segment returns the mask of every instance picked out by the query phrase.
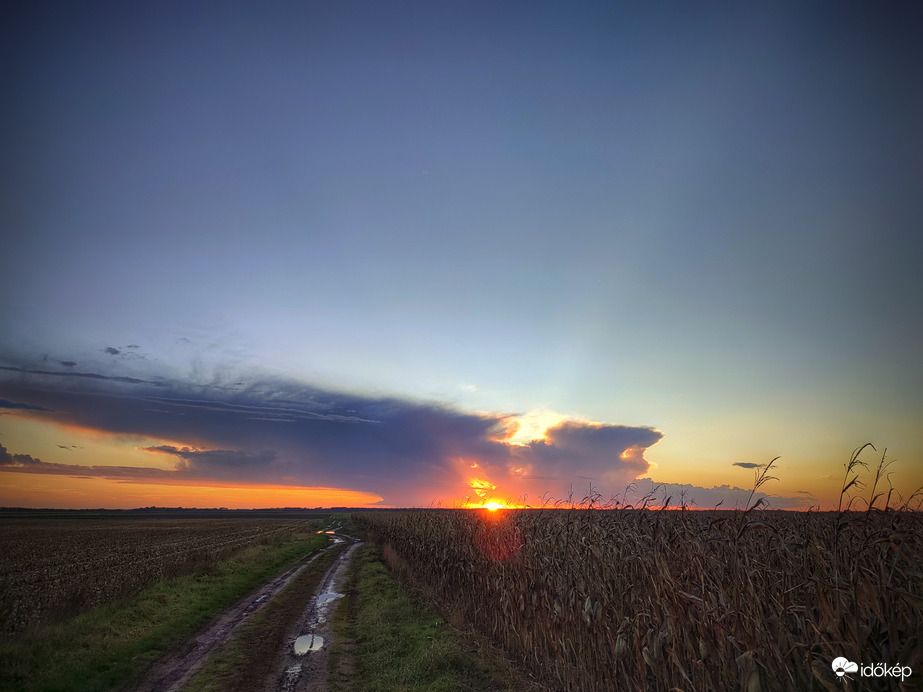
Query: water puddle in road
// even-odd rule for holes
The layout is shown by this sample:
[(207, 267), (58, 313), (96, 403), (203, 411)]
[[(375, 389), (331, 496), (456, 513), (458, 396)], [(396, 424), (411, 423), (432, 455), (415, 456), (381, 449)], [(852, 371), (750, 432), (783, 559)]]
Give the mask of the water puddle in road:
[(330, 591), (326, 591), (315, 597), (313, 622), (315, 626), (321, 625), (327, 622), (332, 603), (336, 600), (343, 597), (342, 593)]
[(323, 646), (324, 642), (322, 637), (314, 634), (306, 634), (298, 637), (294, 643), (294, 653), (297, 655), (301, 655), (320, 650)]
[(339, 598), (343, 597), (343, 593), (333, 592), (325, 592), (317, 596), (316, 602), (318, 607), (324, 606), (330, 602)]

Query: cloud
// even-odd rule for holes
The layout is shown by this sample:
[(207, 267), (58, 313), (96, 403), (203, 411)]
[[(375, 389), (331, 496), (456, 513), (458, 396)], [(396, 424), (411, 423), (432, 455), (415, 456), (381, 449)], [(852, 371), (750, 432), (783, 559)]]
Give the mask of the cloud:
[(762, 499), (764, 503), (761, 507), (777, 509), (804, 509), (807, 505), (806, 498), (780, 496), (762, 492), (754, 492), (750, 489), (727, 485), (705, 487), (685, 484), (659, 483), (650, 478), (646, 477), (639, 480), (619, 496), (619, 500), (637, 506), (645, 497), (649, 497), (651, 506), (660, 506), (667, 500), (670, 507), (680, 507), (684, 502), (689, 508), (708, 509), (719, 507), (723, 509), (745, 509)]
[(118, 349), (110, 346), (103, 349), (104, 352), (114, 356), (119, 354), (122, 352)]
[(762, 464), (751, 462), (736, 462), (731, 465), (740, 467), (742, 468), (753, 469), (763, 468), (764, 464)]
[(162, 386), (161, 382), (152, 381), (124, 376), (109, 376), (91, 372), (74, 372), (34, 370), (30, 369), (8, 366), (0, 366), (0, 370), (11, 372), (17, 372), (27, 375), (36, 375), (103, 380), (115, 382), (121, 382), (131, 384), (145, 384), (155, 386)]
[(0, 408), (42, 411), (49, 411), (49, 409), (39, 406), (32, 405), (19, 402), (8, 401), (0, 398)]
[(31, 468), (44, 463), (39, 460), (34, 458), (30, 455), (24, 454), (10, 454), (8, 450), (2, 445), (0, 445), (0, 470), (6, 470), (11, 467)]
[(533, 498), (551, 493), (558, 499), (589, 493), (590, 487), (611, 493), (625, 486), (649, 470), (650, 466), (643, 455), (644, 450), (663, 438), (663, 433), (648, 427), (634, 427), (568, 420), (546, 429), (544, 439), (507, 447), (508, 453), (501, 461), (502, 469), (497, 468), (498, 464), (489, 459), (480, 464), (498, 486), (498, 495), (502, 495), (503, 487), (513, 487)]
[(255, 469), (264, 475), (277, 460), (278, 455), (273, 450), (265, 450), (261, 452), (252, 452), (223, 449), (211, 449), (199, 450), (186, 447), (180, 448), (169, 445), (145, 447), (145, 451), (166, 454), (177, 457), (181, 460), (177, 467), (177, 473), (198, 478), (209, 478), (216, 477), (225, 480), (251, 480)]
[(46, 462), (26, 454), (10, 454), (6, 448), (0, 445), (0, 471), (39, 474), (65, 475), (79, 477), (99, 477), (120, 480), (135, 480), (151, 482), (166, 482), (178, 480), (182, 476), (175, 471), (150, 467), (100, 466), (93, 466), (74, 464), (65, 464)]
[[(2, 367), (0, 374), (0, 404), (10, 406), (18, 414), (119, 435), (134, 435), (165, 442), (144, 447), (149, 454), (173, 459), (173, 468), (95, 466), (46, 462), (26, 454), (0, 453), (0, 471), (110, 478), (126, 482), (283, 485), (353, 489), (383, 495), (385, 503), (400, 506), (427, 506), (435, 499), (458, 503), (466, 497), (523, 500), (532, 505), (542, 504), (542, 497), (578, 500), (592, 492), (635, 505), (651, 492), (655, 505), (669, 498), (672, 506), (743, 508), (762, 498), (774, 508), (803, 508), (810, 498), (773, 496), (727, 485), (708, 487), (657, 483), (645, 475), (651, 470), (643, 452), (664, 437), (658, 429), (573, 420), (561, 420), (544, 431), (543, 438), (523, 444), (510, 443), (517, 427), (515, 415), (471, 413), (438, 403), (358, 394), (315, 387), (293, 379), (257, 373), (228, 373), (225, 379), (211, 377), (204, 383), (81, 373), (71, 375), (16, 367)], [(738, 462), (743, 469), (762, 465)]]
[(119, 435), (136, 435), (165, 442), (147, 447), (147, 451), (175, 458), (175, 469), (111, 470), (118, 467), (86, 467), (42, 462), (30, 472), (59, 473), (162, 479), (198, 478), (224, 482), (340, 487), (379, 493), (391, 505), (425, 505), (436, 499), (461, 499), (470, 492), (471, 461), (476, 461), (499, 496), (565, 494), (584, 477), (611, 488), (621, 487), (649, 469), (642, 452), (663, 434), (650, 428), (567, 421), (548, 430), (544, 440), (524, 445), (509, 444), (513, 415), (465, 412), (444, 404), (351, 393), (315, 387), (293, 379), (258, 373), (211, 375), (203, 382), (171, 381), (154, 376), (139, 377), (91, 372), (53, 372), (25, 367), (0, 366), (0, 393), (32, 408), (17, 413)]
[(67, 367), (74, 367), (78, 364), (74, 361), (59, 361), (60, 365)]

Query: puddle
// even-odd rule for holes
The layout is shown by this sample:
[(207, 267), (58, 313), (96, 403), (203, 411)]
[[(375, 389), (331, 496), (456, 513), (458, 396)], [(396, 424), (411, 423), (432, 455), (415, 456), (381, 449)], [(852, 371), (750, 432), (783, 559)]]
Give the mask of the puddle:
[(313, 634), (306, 634), (298, 637), (294, 643), (294, 653), (297, 655), (303, 655), (307, 653), (320, 650), (323, 646), (324, 642), (321, 636)]
[(316, 602), (318, 606), (323, 606), (336, 599), (343, 597), (343, 593), (331, 592), (325, 592), (317, 596)]
[(315, 597), (315, 601), (313, 607), (313, 615), (310, 626), (315, 627), (326, 623), (330, 612), (332, 602), (343, 597), (342, 593), (328, 591), (322, 593)]

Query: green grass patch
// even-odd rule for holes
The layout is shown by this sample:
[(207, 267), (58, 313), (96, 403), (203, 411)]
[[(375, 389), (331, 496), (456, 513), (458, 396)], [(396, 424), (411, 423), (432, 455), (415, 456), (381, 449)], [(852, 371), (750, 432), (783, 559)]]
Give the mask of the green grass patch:
[(301, 558), (327, 544), (326, 536), (302, 535), (286, 543), (253, 546), (203, 572), (164, 581), (123, 602), (98, 608), (61, 623), (35, 626), (16, 639), (0, 642), (0, 689), (25, 692), (64, 690), (75, 692), (106, 690), (122, 686), (137, 678), (152, 663), (172, 648), (186, 641), (216, 615)]
[(360, 691), (365, 692), (400, 690), (407, 692), (424, 692), (520, 690), (528, 687), (508, 662), (480, 638), (454, 629), (432, 608), (404, 591), (382, 561), (381, 548), (367, 543), (356, 552), (344, 586), (346, 594), (334, 617), (335, 640), (329, 655), (330, 689), (334, 692)]

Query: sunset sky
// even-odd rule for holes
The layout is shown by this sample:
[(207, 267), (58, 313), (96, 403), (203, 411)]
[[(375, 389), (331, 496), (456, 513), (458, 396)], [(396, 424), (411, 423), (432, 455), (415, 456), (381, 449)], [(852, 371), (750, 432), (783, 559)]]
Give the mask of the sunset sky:
[(862, 458), (877, 464), (886, 447), (894, 486), (905, 499), (923, 484), (923, 54), (923, 12), (916, 3), (386, 2), (11, 2), (0, 8), (3, 108), (0, 112), (0, 506), (58, 507), (219, 506), (456, 506), (493, 500), (530, 504), (599, 492), (603, 499), (671, 496), (704, 507), (746, 504), (756, 467), (780, 456), (765, 493), (777, 509), (835, 505), (849, 454), (871, 441)]

